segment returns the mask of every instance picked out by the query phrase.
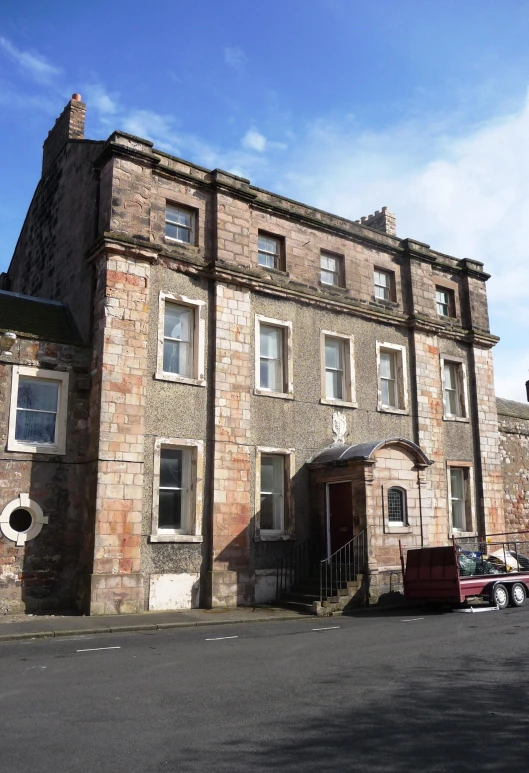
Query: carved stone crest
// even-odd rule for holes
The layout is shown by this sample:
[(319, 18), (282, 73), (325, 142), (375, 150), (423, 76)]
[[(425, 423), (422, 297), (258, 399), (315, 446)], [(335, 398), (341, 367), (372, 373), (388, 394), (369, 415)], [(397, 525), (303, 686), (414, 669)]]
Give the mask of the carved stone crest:
[(332, 416), (332, 430), (334, 438), (333, 441), (333, 445), (341, 445), (345, 443), (345, 437), (347, 430), (347, 425), (346, 416), (342, 413), (338, 412), (334, 412)]

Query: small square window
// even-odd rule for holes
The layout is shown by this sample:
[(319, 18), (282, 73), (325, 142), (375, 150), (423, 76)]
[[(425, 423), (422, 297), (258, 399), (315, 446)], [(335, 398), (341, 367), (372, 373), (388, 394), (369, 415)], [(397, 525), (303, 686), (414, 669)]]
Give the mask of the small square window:
[(167, 205), (165, 213), (165, 234), (169, 239), (193, 245), (195, 244), (195, 212), (192, 210), (171, 205)]
[(285, 475), (285, 457), (281, 455), (261, 454), (261, 462), (260, 477), (261, 481), (260, 496), (260, 516), (259, 520), (261, 533), (265, 532), (278, 533), (284, 532), (285, 514), (285, 499), (284, 495)]
[(282, 252), (282, 239), (260, 232), (258, 233), (258, 264), (264, 267), (271, 268), (278, 270), (283, 269)]
[(338, 256), (322, 252), (320, 257), (321, 275), (321, 282), (324, 284), (336, 286), (343, 286), (342, 269), (342, 258)]
[(393, 300), (393, 277), (392, 272), (389, 272), (375, 269), (374, 274), (374, 294), (376, 299), (387, 301)]
[(469, 482), (470, 476), (470, 469), (463, 467), (449, 467), (450, 504), (451, 522), (452, 531), (460, 531), (469, 532), (473, 530), (470, 488)]
[(440, 287), (436, 287), (436, 301), (437, 315), (445, 317), (450, 317), (454, 316), (454, 298), (453, 293), (451, 290)]
[(8, 450), (60, 454), (65, 453), (68, 388), (68, 374), (16, 365), (13, 369), (11, 406), (9, 425)]

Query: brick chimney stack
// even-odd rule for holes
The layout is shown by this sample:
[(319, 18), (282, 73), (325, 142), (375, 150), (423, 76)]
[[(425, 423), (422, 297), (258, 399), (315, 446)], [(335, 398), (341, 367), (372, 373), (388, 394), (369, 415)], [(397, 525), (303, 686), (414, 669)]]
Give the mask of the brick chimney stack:
[(75, 93), (55, 123), (43, 145), (43, 155), (42, 176), (46, 175), (50, 169), (67, 142), (70, 140), (80, 140), (84, 139), (86, 104), (81, 101), (81, 96)]

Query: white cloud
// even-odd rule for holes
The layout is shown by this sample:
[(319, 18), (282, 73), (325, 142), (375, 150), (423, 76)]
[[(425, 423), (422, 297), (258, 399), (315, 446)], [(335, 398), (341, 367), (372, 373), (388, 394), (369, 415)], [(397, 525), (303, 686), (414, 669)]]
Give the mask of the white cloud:
[(52, 79), (61, 74), (62, 70), (48, 62), (42, 55), (31, 52), (20, 50), (4, 37), (0, 37), (0, 48), (14, 61), (19, 65), (24, 72), (35, 80), (40, 83), (49, 83)]
[(267, 144), (267, 140), (261, 133), (253, 129), (249, 129), (245, 135), (242, 140), (242, 145), (245, 149), (259, 152), (263, 152), (266, 148)]
[(237, 68), (241, 66), (246, 60), (246, 56), (244, 50), (238, 46), (232, 47), (224, 47), (224, 59), (226, 63), (230, 66)]
[(83, 86), (83, 97), (85, 98), (85, 102), (89, 104), (91, 109), (96, 109), (101, 115), (113, 115), (117, 113), (118, 109), (118, 105), (117, 98), (109, 95), (103, 86), (99, 84), (95, 84), (91, 85)]
[(451, 132), (449, 121), (428, 120), (424, 115), (420, 121), (396, 125), (379, 132), (363, 130), (352, 121), (318, 121), (307, 127), (305, 137), (298, 137), (293, 153), (272, 185), (288, 195), (327, 210), (356, 219), (386, 205), (397, 214), (398, 236), (409, 236), (428, 243), (435, 249), (460, 257), (469, 257), (484, 262), (486, 271), (493, 275), (487, 284), (492, 332), (502, 336), (502, 341), (495, 350), (496, 371), (502, 396), (525, 400), (524, 382), (529, 378), (529, 263), (527, 257), (527, 225), (529, 217), (529, 104), (528, 98), (517, 112), (502, 116), (482, 125)]

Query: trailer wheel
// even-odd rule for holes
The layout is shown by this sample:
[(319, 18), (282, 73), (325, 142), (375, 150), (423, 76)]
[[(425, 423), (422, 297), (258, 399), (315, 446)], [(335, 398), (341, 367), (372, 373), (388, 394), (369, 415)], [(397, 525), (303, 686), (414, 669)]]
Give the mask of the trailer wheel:
[(525, 601), (526, 597), (526, 592), (525, 587), (521, 582), (517, 582), (512, 584), (510, 588), (510, 594), (511, 602), (512, 606), (518, 607), (523, 605)]
[(500, 609), (503, 609), (507, 607), (509, 603), (509, 596), (506, 586), (498, 582), (494, 587), (491, 594), (491, 604), (496, 606)]

